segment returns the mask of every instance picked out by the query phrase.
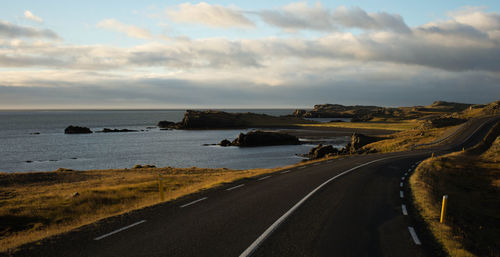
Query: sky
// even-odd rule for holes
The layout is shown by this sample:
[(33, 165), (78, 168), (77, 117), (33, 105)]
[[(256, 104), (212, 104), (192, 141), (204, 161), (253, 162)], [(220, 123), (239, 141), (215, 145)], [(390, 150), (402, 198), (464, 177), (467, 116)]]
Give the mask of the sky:
[(222, 1), (200, 2), (172, 1), (29, 1), (3, 1), (0, 11), (0, 109), (145, 109), (168, 108), (311, 108), (314, 104), (332, 103), (348, 105), (409, 106), (430, 104), (436, 100), (475, 103), (484, 103), (500, 100), (500, 1), (368, 1)]

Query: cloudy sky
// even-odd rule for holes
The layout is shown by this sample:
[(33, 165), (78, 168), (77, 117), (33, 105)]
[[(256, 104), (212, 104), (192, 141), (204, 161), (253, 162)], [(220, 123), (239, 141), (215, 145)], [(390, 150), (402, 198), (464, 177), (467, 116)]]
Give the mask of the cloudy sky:
[(228, 1), (200, 2), (166, 1), (17, 1), (4, 1), (0, 10), (0, 109), (93, 108), (223, 108), (310, 107), (315, 104), (328, 103), (394, 106), (426, 105), (436, 100), (483, 103), (500, 99), (500, 1), (393, 1), (318, 1), (300, 2), (278, 1)]

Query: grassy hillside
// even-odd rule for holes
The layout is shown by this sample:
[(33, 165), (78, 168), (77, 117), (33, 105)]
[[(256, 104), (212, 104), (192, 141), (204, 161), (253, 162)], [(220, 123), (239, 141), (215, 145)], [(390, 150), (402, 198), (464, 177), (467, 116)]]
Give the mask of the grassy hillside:
[[(441, 157), (428, 159), (420, 164), (410, 179), (410, 184), (415, 202), (422, 216), (427, 223), (434, 236), (443, 246), (450, 256), (500, 256), (500, 136), (500, 124), (497, 124), (483, 143), (472, 149), (447, 155)], [(439, 224), (442, 195), (449, 195), (448, 212), (445, 224)]]

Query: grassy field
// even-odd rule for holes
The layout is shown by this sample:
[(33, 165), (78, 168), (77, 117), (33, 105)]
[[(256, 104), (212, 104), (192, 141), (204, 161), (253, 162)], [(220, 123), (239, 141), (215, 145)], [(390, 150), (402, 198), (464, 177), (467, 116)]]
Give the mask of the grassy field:
[(320, 127), (341, 128), (346, 128), (369, 129), (376, 129), (396, 131), (402, 131), (412, 129), (418, 126), (420, 123), (413, 121), (403, 121), (399, 122), (330, 122), (326, 123), (308, 124), (297, 124), (297, 126), (308, 127)]
[[(434, 236), (450, 256), (500, 256), (500, 137), (498, 137), (489, 150), (481, 155), (477, 155), (468, 151), (454, 153), (440, 157), (428, 159), (420, 164), (410, 179), (410, 183), (414, 199), (421, 215), (425, 220)], [(448, 195), (447, 215), (445, 224), (439, 223), (442, 195)]]

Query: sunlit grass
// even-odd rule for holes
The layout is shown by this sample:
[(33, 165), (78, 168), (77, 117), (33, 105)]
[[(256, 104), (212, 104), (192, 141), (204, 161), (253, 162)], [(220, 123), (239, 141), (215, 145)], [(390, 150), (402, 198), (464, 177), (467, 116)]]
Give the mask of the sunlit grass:
[[(470, 155), (466, 153), (458, 152), (441, 157), (428, 159), (420, 164), (410, 179), (410, 183), (414, 199), (420, 213), (428, 225), (434, 236), (450, 256), (498, 256), (500, 252), (500, 229), (497, 222), (500, 218), (500, 138), (497, 138), (492, 147), (485, 153), (480, 156)], [(446, 224), (439, 223), (442, 197), (445, 193), (449, 196)]]
[(385, 130), (400, 131), (409, 130), (415, 128), (420, 124), (418, 122), (410, 121), (403, 121), (401, 122), (333, 122), (313, 124), (299, 124), (296, 126), (309, 127), (319, 127), (342, 128), (347, 128), (368, 129), (378, 129)]

